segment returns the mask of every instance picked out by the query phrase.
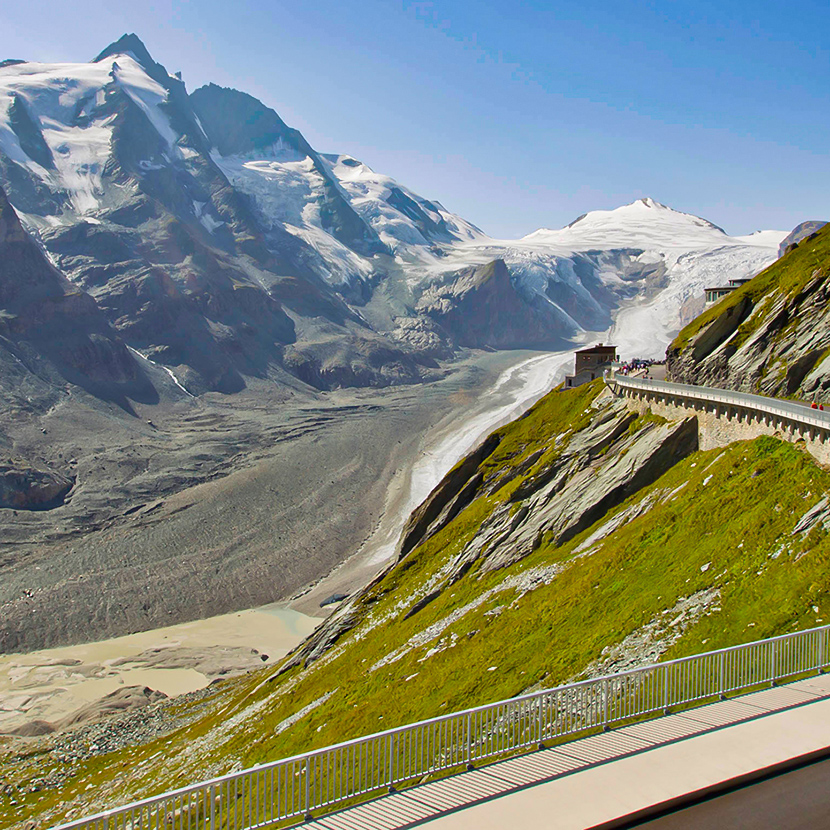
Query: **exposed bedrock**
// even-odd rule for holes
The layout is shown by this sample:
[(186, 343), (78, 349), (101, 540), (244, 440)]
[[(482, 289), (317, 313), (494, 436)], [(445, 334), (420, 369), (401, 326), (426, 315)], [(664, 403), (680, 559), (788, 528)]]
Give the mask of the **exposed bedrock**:
[[(559, 545), (569, 540), (633, 494), (652, 483), (679, 460), (698, 448), (696, 417), (688, 417), (681, 420), (662, 424), (648, 423), (632, 434), (623, 434), (607, 446), (607, 450), (597, 456), (576, 448), (584, 441), (576, 441), (539, 478), (540, 488), (526, 494), (519, 502), (510, 502), (495, 510), (482, 525), (474, 538), (459, 555), (453, 569), (457, 574), (466, 571), (472, 563), (482, 558), (483, 570), (496, 570), (524, 558), (544, 541)], [(593, 437), (601, 447), (604, 434), (613, 433), (615, 426), (633, 422), (629, 413), (619, 414), (613, 421), (581, 437), (588, 443)]]
[(667, 352), (668, 377), (677, 382), (725, 388), (777, 397), (788, 397), (816, 401), (830, 401), (830, 258), (830, 226), (806, 237), (767, 270), (707, 311), (683, 330)]
[(0, 507), (23, 510), (43, 510), (58, 506), (63, 503), (66, 496), (74, 485), (74, 479), (57, 471), (37, 469), (20, 460), (6, 461), (0, 460)]
[[(502, 459), (493, 466), (491, 458), (503, 440), (499, 431), (455, 467), (411, 516), (403, 532), (397, 562), (390, 567), (407, 567), (408, 557), (417, 556), (417, 546), (451, 524), (454, 518), (478, 499), (493, 497), (519, 475), (523, 480), (507, 499), (498, 500), (474, 535), (425, 592), (413, 598), (413, 604), (400, 612), (407, 617), (415, 615), (476, 566), (481, 573), (509, 566), (535, 551), (542, 543), (563, 544), (630, 497), (654, 482), (675, 464), (698, 448), (698, 430), (695, 416), (666, 421), (654, 416), (643, 417), (627, 409), (626, 402), (606, 392), (594, 402), (588, 424), (574, 432), (551, 435), (542, 448), (515, 462)], [(336, 611), (280, 669), (280, 673), (293, 666), (314, 662), (362, 621), (371, 608), (374, 588), (389, 570)], [(637, 512), (629, 512), (617, 521), (630, 520)]]

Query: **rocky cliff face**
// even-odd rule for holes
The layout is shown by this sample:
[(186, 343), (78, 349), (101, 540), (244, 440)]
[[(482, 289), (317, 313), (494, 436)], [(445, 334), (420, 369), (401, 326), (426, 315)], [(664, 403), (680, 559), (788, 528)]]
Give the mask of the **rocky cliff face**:
[(69, 282), (47, 259), (36, 243), (22, 227), (4, 192), (0, 188), (0, 346), (36, 373), (38, 361), (44, 361), (67, 380), (107, 398), (123, 401), (126, 395), (152, 399), (155, 391), (92, 297)]
[(424, 291), (416, 305), (416, 311), (433, 321), (457, 346), (479, 348), (562, 348), (565, 342), (562, 333), (568, 330), (569, 323), (566, 316), (552, 303), (539, 296), (520, 297), (513, 284), (511, 273), (502, 258), (485, 265), (466, 269), (448, 276), (444, 284), (431, 286)]
[(723, 299), (687, 326), (667, 350), (668, 375), (675, 381), (728, 388), (768, 395), (827, 402), (830, 397), (830, 311), (827, 306), (830, 295), (830, 229), (826, 226), (793, 244), (783, 257), (751, 281)]

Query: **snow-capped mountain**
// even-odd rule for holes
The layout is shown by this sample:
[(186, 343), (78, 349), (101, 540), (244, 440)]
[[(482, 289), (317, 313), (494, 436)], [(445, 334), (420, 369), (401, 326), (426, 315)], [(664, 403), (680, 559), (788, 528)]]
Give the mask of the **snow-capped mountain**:
[(518, 240), (480, 240), (457, 246), (446, 260), (467, 263), (503, 258), (511, 271), (518, 291), (550, 302), (568, 319), (573, 333), (581, 328), (596, 330), (614, 324), (612, 335), (624, 356), (661, 357), (667, 344), (682, 325), (702, 309), (704, 287), (752, 276), (775, 260), (784, 231), (763, 231), (740, 237), (732, 237), (706, 219), (674, 210), (648, 197), (613, 210), (591, 211), (560, 230), (540, 229)]
[(604, 332), (617, 319), (616, 338), (625, 353), (657, 356), (698, 300), (705, 284), (750, 275), (774, 259), (783, 231), (732, 238), (710, 223), (647, 199), (610, 211), (593, 211), (560, 230), (541, 229), (519, 240), (496, 240), (450, 211), (348, 155), (321, 154), (272, 110), (248, 94), (210, 84), (188, 94), (183, 81), (155, 62), (136, 35), (124, 35), (88, 64), (7, 63), (0, 67), (0, 182), (16, 211), (58, 269), (95, 300), (121, 339), (136, 353), (164, 366), (183, 390), (241, 390), (247, 377), (289, 373), (319, 387), (410, 382), (420, 379), (434, 357), (449, 357), (460, 347), (553, 348), (586, 331)]
[[(188, 392), (240, 390), (247, 377), (272, 375), (284, 370), (316, 385), (410, 382), (422, 377), (417, 362), (393, 340), (374, 332), (327, 283), (319, 252), (281, 225), (262, 223), (246, 194), (234, 188), (213, 160), (215, 139), (208, 137), (181, 80), (156, 63), (138, 38), (130, 34), (110, 46), (89, 64), (16, 64), (0, 67), (0, 183), (28, 229), (36, 234), (52, 260), (75, 284), (92, 295), (128, 345), (143, 356), (168, 368)], [(318, 200), (320, 221), (331, 239), (345, 239), (357, 257), (370, 258), (385, 248), (332, 184), (325, 198)], [(342, 344), (335, 361), (325, 357), (332, 339)], [(387, 361), (374, 360), (375, 353), (386, 355)]]
[[(608, 329), (619, 306), (633, 299), (650, 310), (640, 309), (637, 324), (630, 334), (618, 325), (615, 335), (626, 353), (657, 357), (688, 316), (699, 310), (704, 286), (719, 279), (749, 277), (774, 260), (783, 232), (771, 231), (733, 238), (707, 220), (674, 210), (647, 197), (615, 210), (589, 212), (561, 230), (541, 229), (517, 241), (495, 240), (470, 223), (348, 155), (320, 155), (286, 134), (286, 129), (259, 132), (240, 145), (243, 152), (224, 152), (217, 142), (212, 158), (236, 187), (252, 197), (264, 221), (304, 240), (318, 255), (318, 272), (342, 288), (402, 269), (416, 316), (399, 316), (397, 335), (411, 343), (423, 342), (424, 314), (442, 327), (444, 352), (451, 341), (461, 345), (503, 347), (506, 343), (550, 347), (583, 330)], [(465, 268), (484, 265), (502, 259), (510, 271), (512, 288), (529, 308), (515, 331), (503, 331), (519, 320), (496, 317), (485, 328), (478, 321), (461, 336), (435, 304), (436, 291), (441, 294), (444, 311), (452, 303), (450, 286)], [(344, 198), (394, 257), (394, 263), (369, 259), (326, 229), (319, 206), (331, 190)], [(204, 96), (255, 99), (215, 87), (195, 91), (194, 101)], [(278, 122), (278, 115), (259, 104), (259, 121)], [(426, 338), (434, 350), (435, 337)], [(239, 142), (224, 149), (240, 149)], [(634, 311), (622, 311), (624, 320)], [(539, 324), (548, 334), (541, 338)]]

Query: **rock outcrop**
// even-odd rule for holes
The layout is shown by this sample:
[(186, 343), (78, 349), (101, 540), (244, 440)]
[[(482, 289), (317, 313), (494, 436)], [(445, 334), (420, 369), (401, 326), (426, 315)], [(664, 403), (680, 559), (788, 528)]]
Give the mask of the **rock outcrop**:
[(74, 478), (57, 471), (48, 469), (38, 469), (21, 460), (0, 461), (0, 508), (6, 508), (24, 510), (40, 510), (49, 509), (60, 505), (74, 485)]
[(484, 265), (467, 268), (451, 276), (447, 282), (429, 287), (418, 300), (416, 310), (436, 323), (460, 346), (480, 348), (555, 348), (563, 344), (562, 333), (570, 330), (572, 324), (564, 313), (551, 301), (545, 301), (540, 295), (521, 298), (512, 284), (510, 271), (502, 258)]
[(706, 311), (683, 330), (667, 351), (667, 366), (670, 379), (679, 382), (714, 386), (767, 395), (823, 402), (830, 399), (830, 231), (826, 226), (805, 238), (765, 271)]
[(783, 255), (796, 247), (801, 241), (815, 233), (828, 223), (824, 220), (808, 220), (797, 225), (790, 234), (789, 233), (779, 245), (779, 257)]
[[(675, 422), (647, 421), (638, 427), (636, 414), (627, 411), (620, 401), (605, 401), (592, 423), (561, 442), (558, 452), (552, 455), (537, 454), (526, 461), (517, 472), (525, 476), (510, 498), (492, 511), (449, 568), (446, 584), (452, 584), (478, 562), (482, 573), (513, 565), (544, 544), (561, 546), (634, 493), (651, 484), (678, 461), (697, 449), (697, 424), (694, 416)], [(494, 448), (484, 445), (482, 459), (469, 456), (454, 472), (454, 480), (445, 479), (410, 521), (409, 534), (404, 537), (403, 554), (448, 524), (475, 496), (497, 492), (514, 478), (510, 471), (488, 476), (478, 467)], [(429, 525), (429, 533), (415, 534), (446, 497), (444, 491), (458, 493)]]

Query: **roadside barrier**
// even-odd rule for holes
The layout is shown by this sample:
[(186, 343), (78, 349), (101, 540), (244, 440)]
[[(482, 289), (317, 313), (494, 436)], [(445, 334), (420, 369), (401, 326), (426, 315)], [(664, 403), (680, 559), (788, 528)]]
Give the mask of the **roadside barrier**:
[(667, 402), (684, 401), (716, 409), (733, 410), (752, 413), (770, 423), (782, 423), (811, 430), (830, 431), (830, 410), (813, 409), (805, 405), (773, 398), (710, 387), (698, 386), (624, 376), (613, 372), (606, 372), (604, 380), (608, 386), (638, 395), (664, 398)]
[(828, 662), (828, 626), (812, 629), (560, 686), (398, 727), (212, 779), (61, 825), (60, 830), (83, 828), (97, 830), (252, 830), (323, 814), (338, 806), (378, 796), (401, 786), (414, 785), (426, 777), (457, 773), (479, 764), (640, 719), (667, 714), (672, 708), (693, 706), (814, 672), (822, 673)]

